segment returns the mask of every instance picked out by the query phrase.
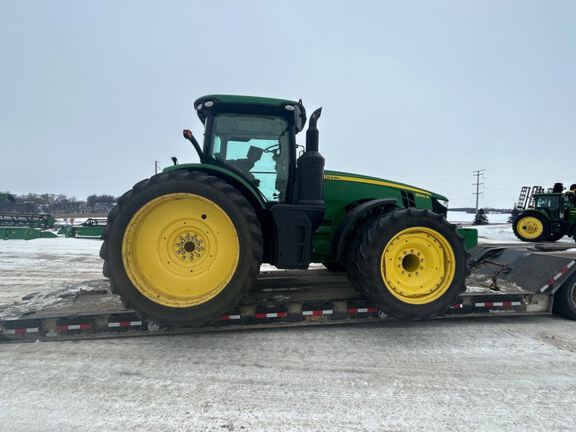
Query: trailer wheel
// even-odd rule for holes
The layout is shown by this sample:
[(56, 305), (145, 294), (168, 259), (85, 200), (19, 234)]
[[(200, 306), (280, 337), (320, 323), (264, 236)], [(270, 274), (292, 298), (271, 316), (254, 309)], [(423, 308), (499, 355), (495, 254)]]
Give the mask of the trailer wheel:
[(545, 216), (537, 212), (528, 212), (523, 214), (514, 221), (513, 228), (514, 233), (518, 239), (527, 242), (539, 242), (546, 241), (549, 236), (549, 223)]
[(104, 261), (103, 273), (109, 278), (112, 291), (120, 296), (124, 303), (143, 316), (162, 324), (182, 324), (197, 325), (217, 319), (220, 315), (233, 308), (253, 285), (262, 260), (262, 235), (259, 221), (253, 209), (243, 195), (223, 180), (200, 172), (177, 171), (167, 174), (160, 174), (138, 183), (118, 200), (117, 207), (110, 213), (101, 252)]
[(567, 318), (572, 320), (576, 320), (576, 277), (572, 277), (554, 294), (554, 312)]
[(348, 276), (354, 287), (365, 294), (385, 313), (404, 320), (418, 320), (427, 319), (443, 313), (448, 307), (455, 303), (459, 294), (465, 290), (465, 280), (468, 274), (468, 255), (465, 250), (463, 238), (459, 236), (454, 225), (448, 223), (441, 215), (425, 210), (410, 208), (392, 212), (377, 219), (363, 234), (358, 249), (348, 257)]

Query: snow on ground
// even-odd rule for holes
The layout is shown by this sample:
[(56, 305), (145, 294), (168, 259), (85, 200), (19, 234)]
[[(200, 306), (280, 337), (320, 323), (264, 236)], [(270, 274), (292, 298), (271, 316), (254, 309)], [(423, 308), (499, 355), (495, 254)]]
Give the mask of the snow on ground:
[[(447, 220), (453, 223), (467, 225), (472, 224), (476, 214), (460, 211), (448, 211)], [(488, 219), (489, 223), (503, 224), (507, 223), (510, 216), (510, 213), (490, 213), (486, 215)]]
[(576, 403), (576, 323), (559, 317), (515, 317), (452, 319), (423, 322), (385, 322), (369, 325), (311, 327), (69, 342), (7, 344), (0, 346), (0, 430), (12, 432), (71, 432), (158, 431), (189, 432), (265, 431), (328, 432), (353, 431), (365, 432), (460, 431), (492, 432), (561, 431), (575, 430), (574, 409)]
[(49, 239), (37, 239), (29, 241), (19, 240), (0, 240), (0, 304), (4, 304), (21, 299), (22, 295), (55, 291), (71, 287), (77, 287), (81, 290), (81, 285), (94, 280), (102, 279), (102, 262), (98, 255), (101, 244), (101, 240), (81, 239), (60, 237)]

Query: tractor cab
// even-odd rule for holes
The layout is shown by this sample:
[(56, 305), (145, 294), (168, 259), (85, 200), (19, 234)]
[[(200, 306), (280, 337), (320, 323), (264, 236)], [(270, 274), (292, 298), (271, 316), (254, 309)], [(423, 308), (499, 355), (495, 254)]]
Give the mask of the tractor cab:
[(557, 220), (570, 219), (576, 212), (576, 195), (572, 190), (562, 193), (548, 193), (535, 195), (534, 202), (534, 208), (544, 212), (548, 215), (550, 219)]
[(535, 195), (534, 200), (534, 208), (542, 211), (546, 213), (550, 219), (562, 219), (564, 212), (564, 206), (563, 197), (561, 193), (548, 193), (544, 194)]
[(200, 155), (203, 163), (226, 167), (239, 175), (258, 190), (267, 203), (293, 202), (295, 197), (296, 153), (297, 145), (295, 135), (302, 130), (306, 121), (306, 111), (301, 101), (297, 102), (286, 100), (254, 97), (211, 95), (202, 97), (195, 102), (196, 111), (205, 128), (203, 151)]

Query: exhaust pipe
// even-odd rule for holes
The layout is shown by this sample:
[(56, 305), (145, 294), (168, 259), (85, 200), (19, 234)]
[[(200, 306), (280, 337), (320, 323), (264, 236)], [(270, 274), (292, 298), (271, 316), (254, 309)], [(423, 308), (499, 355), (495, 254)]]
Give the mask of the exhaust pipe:
[(319, 132), (317, 128), (317, 122), (321, 115), (322, 109), (323, 108), (319, 108), (313, 112), (310, 118), (309, 127), (306, 133), (306, 151), (312, 151), (317, 152), (319, 148)]
[(309, 125), (306, 135), (306, 151), (298, 158), (297, 165), (296, 203), (301, 205), (320, 206), (324, 206), (323, 192), (324, 178), (324, 170), (325, 160), (318, 150), (319, 146), (319, 132), (317, 126), (317, 122), (321, 115), (322, 107), (313, 112), (310, 118)]

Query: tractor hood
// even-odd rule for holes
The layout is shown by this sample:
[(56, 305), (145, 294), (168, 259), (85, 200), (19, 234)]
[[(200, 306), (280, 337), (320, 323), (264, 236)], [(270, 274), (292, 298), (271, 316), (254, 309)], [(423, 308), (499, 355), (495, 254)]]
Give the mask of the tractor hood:
[(325, 181), (339, 181), (378, 186), (411, 192), (426, 198), (430, 197), (442, 202), (447, 202), (449, 199), (442, 195), (420, 188), (405, 184), (384, 179), (351, 173), (338, 171), (333, 171), (325, 170), (324, 177)]

